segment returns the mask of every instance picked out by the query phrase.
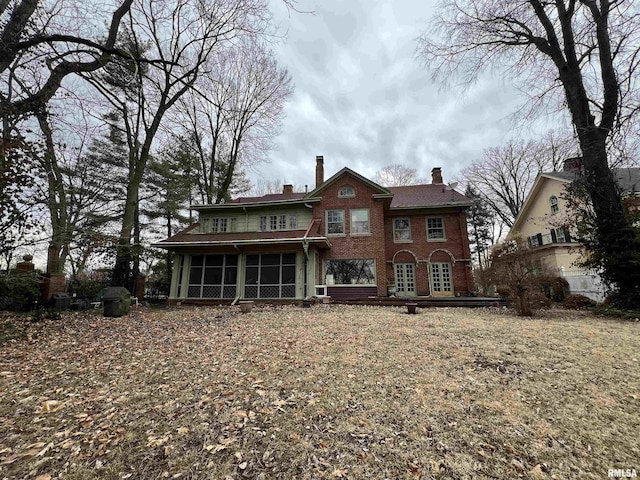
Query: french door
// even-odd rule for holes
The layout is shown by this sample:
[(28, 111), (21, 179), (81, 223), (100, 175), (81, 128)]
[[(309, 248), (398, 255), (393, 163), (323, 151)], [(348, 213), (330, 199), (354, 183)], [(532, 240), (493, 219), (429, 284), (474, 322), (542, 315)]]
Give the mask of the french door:
[(396, 295), (401, 296), (416, 296), (415, 279), (415, 264), (411, 263), (395, 263), (395, 270)]
[(451, 265), (450, 263), (433, 262), (435, 263), (431, 263), (431, 275), (432, 295), (440, 295), (447, 296), (453, 294), (453, 289)]

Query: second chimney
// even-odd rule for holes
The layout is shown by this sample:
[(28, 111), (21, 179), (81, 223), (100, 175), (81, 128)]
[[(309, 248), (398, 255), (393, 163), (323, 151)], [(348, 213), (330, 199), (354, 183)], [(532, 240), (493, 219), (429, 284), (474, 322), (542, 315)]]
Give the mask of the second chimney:
[(283, 194), (285, 195), (289, 195), (293, 194), (293, 185), (291, 184), (284, 184), (283, 187)]
[(564, 161), (563, 167), (563, 171), (568, 172), (573, 172), (580, 173), (582, 170), (582, 157), (576, 157), (572, 158), (569, 158)]
[(324, 173), (323, 156), (316, 156), (316, 188), (318, 188), (324, 181)]
[(441, 167), (436, 167), (432, 169), (432, 184), (442, 184), (443, 182), (441, 171)]

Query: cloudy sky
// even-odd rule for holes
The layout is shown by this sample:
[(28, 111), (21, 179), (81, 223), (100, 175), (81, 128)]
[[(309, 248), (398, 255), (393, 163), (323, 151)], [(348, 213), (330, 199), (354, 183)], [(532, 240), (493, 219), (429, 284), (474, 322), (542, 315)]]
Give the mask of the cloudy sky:
[(431, 80), (429, 71), (415, 57), (416, 38), (425, 30), (434, 11), (435, 0), (375, 0), (298, 0), (298, 10), (315, 12), (311, 14), (289, 12), (281, 0), (271, 0), (276, 23), (287, 36), (276, 48), (278, 59), (291, 73), (296, 90), (285, 110), (286, 116), (282, 132), (277, 141), (278, 148), (271, 153), (269, 163), (257, 167), (249, 175), (253, 178), (279, 179), (303, 187), (314, 182), (315, 155), (324, 155), (326, 178), (346, 165), (366, 176), (372, 176), (384, 165), (399, 163), (416, 168), (428, 178), (433, 167), (442, 166), (445, 181), (452, 181), (464, 166), (481, 156), (483, 149), (505, 143), (513, 134), (511, 115), (521, 103), (514, 91), (499, 78), (487, 77), (464, 94), (455, 89), (445, 91)]

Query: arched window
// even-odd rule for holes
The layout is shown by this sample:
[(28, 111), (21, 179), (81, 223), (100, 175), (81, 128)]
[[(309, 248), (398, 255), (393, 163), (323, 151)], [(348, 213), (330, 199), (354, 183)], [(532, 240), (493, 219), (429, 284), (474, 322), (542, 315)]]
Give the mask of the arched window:
[(350, 185), (343, 185), (339, 190), (338, 196), (341, 197), (353, 197), (355, 196), (355, 192), (354, 188)]
[(551, 213), (554, 214), (558, 213), (559, 209), (559, 207), (558, 200), (556, 196), (551, 196), (549, 200)]

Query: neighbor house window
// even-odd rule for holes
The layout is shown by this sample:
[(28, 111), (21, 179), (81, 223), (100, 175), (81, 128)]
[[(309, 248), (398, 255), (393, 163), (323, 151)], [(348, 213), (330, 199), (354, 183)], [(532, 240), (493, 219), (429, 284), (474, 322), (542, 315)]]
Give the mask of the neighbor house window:
[(445, 240), (445, 232), (443, 219), (440, 217), (427, 217), (427, 240)]
[(202, 233), (206, 233), (210, 232), (210, 218), (206, 217), (202, 217), (201, 220), (200, 232)]
[(277, 228), (277, 223), (278, 217), (275, 215), (271, 215), (270, 218), (270, 230), (275, 231)]
[(375, 259), (341, 259), (339, 260), (328, 260), (324, 262), (325, 276), (331, 276), (335, 285), (376, 285)]
[(289, 216), (289, 225), (290, 229), (296, 229), (297, 227), (297, 215), (293, 214)]
[(232, 232), (236, 232), (237, 230), (237, 219), (236, 217), (233, 217), (229, 218), (229, 231)]
[(265, 216), (261, 216), (260, 219), (260, 231), (264, 232), (265, 231), (267, 230), (267, 217)]
[(339, 190), (338, 196), (341, 197), (353, 197), (355, 196), (355, 192), (354, 187), (353, 187), (349, 185), (344, 185), (346, 186), (342, 186)]
[(282, 230), (286, 230), (287, 226), (287, 216), (285, 215), (280, 215), (279, 218), (279, 229)]
[(351, 234), (365, 234), (370, 233), (369, 209), (351, 209), (350, 213), (351, 215)]
[(551, 196), (549, 200), (550, 206), (551, 214), (555, 214), (558, 213), (559, 209), (558, 198), (555, 196)]
[(394, 237), (394, 241), (398, 242), (407, 241), (411, 241), (411, 226), (409, 218), (404, 217), (402, 218), (393, 218)]
[(327, 210), (327, 234), (345, 234), (344, 223), (344, 210)]

